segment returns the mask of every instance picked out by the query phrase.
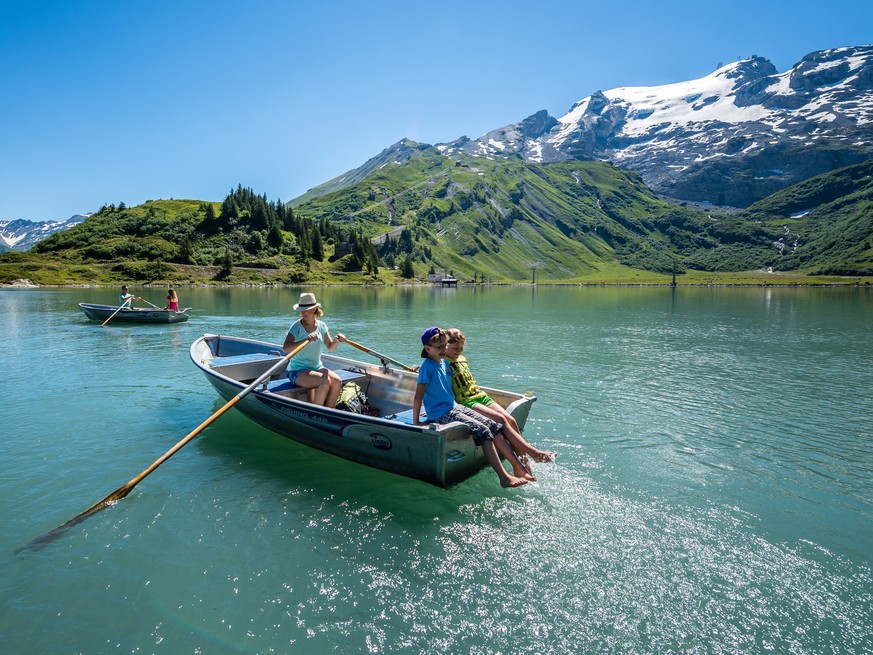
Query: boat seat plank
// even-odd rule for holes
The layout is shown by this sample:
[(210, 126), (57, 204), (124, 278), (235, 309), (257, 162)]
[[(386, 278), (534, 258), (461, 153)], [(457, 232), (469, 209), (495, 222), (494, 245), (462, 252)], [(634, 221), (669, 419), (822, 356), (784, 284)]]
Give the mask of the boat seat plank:
[[(283, 378), (272, 380), (267, 384), (267, 390), (274, 393), (280, 393), (301, 388), (297, 385), (291, 383), (287, 376)], [(347, 382), (357, 382), (363, 380), (367, 377), (365, 372), (349, 369), (331, 369), (341, 377), (343, 385)]]
[(347, 382), (357, 382), (366, 379), (367, 375), (365, 372), (353, 369), (333, 369), (333, 372), (337, 373), (344, 385)]
[[(279, 355), (274, 353), (258, 352), (222, 357), (211, 357), (206, 364), (215, 371), (241, 381), (255, 379), (270, 367), (279, 363), (283, 358)], [(283, 367), (275, 373), (285, 371)]]
[(230, 364), (245, 363), (261, 361), (272, 359), (278, 360), (281, 356), (274, 353), (256, 352), (230, 356), (214, 356), (209, 359), (209, 363), (210, 367), (223, 366)]
[[(385, 417), (386, 418), (400, 422), (409, 425), (413, 425), (413, 410), (411, 407), (410, 409)], [(420, 422), (424, 424), (427, 420), (426, 414), (422, 414)]]

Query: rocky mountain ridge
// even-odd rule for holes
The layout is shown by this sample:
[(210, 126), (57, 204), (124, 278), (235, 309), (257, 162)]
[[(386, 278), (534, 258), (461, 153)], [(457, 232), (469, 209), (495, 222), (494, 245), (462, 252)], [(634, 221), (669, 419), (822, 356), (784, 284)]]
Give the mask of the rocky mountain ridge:
[(91, 214), (77, 214), (64, 221), (52, 221), (36, 222), (25, 219), (18, 219), (10, 221), (0, 221), (0, 252), (29, 250), (34, 244), (58, 232), (66, 230), (75, 225), (83, 222)]
[(756, 56), (724, 66), (700, 79), (654, 87), (624, 87), (596, 93), (579, 101), (558, 120), (541, 111), (518, 123), (494, 130), (475, 140), (463, 138), (437, 146), (446, 154), (461, 153), (490, 157), (520, 156), (528, 161), (547, 162), (574, 159), (601, 159), (634, 171), (656, 192), (677, 199), (743, 207), (814, 175), (863, 161), (873, 155), (873, 45), (824, 50), (807, 55), (787, 72), (780, 74), (768, 60)]
[(756, 56), (721, 67), (703, 78), (655, 87), (623, 87), (595, 93), (578, 101), (564, 116), (556, 119), (543, 110), (517, 123), (498, 128), (474, 140), (464, 137), (436, 147), (447, 156), (464, 154), (496, 158), (511, 156), (534, 162), (601, 159), (638, 173), (655, 192), (677, 199), (743, 208), (781, 189), (818, 174), (864, 161), (873, 154), (873, 45), (831, 49), (808, 54), (788, 71), (780, 74), (769, 60)]

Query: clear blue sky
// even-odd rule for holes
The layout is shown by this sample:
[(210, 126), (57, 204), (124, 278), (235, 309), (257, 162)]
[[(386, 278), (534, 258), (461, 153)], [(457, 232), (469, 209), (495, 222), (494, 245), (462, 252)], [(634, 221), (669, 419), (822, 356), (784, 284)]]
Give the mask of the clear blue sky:
[(580, 0), (400, 1), (187, 0), (0, 0), (0, 219), (60, 220), (113, 203), (139, 204), (151, 198), (185, 198), (220, 201), (237, 183), (284, 202), (358, 165), (404, 137), (427, 143), (447, 142), (465, 134), (472, 138), (543, 109), (558, 117), (591, 92), (629, 85), (659, 85), (705, 76), (721, 64), (756, 54), (770, 60), (782, 73), (811, 51), (873, 42), (873, 4), (868, 0), (703, 2), (699, 0), (599, 2)]

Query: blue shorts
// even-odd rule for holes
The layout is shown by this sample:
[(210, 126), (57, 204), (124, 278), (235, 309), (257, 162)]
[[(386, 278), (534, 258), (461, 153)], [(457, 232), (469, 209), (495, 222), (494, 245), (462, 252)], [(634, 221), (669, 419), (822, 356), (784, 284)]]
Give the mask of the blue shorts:
[[(288, 370), (287, 376), (291, 384), (296, 384), (296, 378), (302, 373), (310, 371), (314, 371), (317, 369), (313, 369), (305, 368), (307, 369)], [(321, 368), (317, 370), (322, 370)]]

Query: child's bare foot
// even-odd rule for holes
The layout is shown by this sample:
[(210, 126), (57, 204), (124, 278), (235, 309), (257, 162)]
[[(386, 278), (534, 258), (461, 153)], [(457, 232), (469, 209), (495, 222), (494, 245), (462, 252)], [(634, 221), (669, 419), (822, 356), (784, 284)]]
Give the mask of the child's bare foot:
[(551, 462), (557, 457), (557, 453), (549, 451), (535, 450), (529, 453), (533, 460), (538, 463)]
[(513, 475), (518, 478), (522, 478), (528, 481), (536, 481), (536, 477), (533, 475), (531, 471), (524, 467), (520, 467), (517, 469), (513, 469)]
[(505, 479), (501, 479), (501, 486), (504, 488), (508, 488), (517, 487), (522, 485), (527, 484), (528, 480), (523, 478), (507, 475)]

